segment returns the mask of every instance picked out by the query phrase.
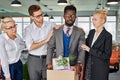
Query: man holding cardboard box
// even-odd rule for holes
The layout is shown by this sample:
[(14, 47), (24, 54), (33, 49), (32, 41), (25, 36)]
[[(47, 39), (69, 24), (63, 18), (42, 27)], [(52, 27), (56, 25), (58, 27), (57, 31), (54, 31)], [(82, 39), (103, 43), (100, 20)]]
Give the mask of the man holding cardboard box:
[(83, 29), (77, 27), (73, 25), (75, 21), (76, 17), (76, 9), (73, 5), (69, 5), (65, 7), (64, 12), (64, 16), (63, 16), (65, 20), (65, 24), (63, 25), (58, 29), (54, 29), (54, 33), (52, 37), (48, 43), (47, 57), (46, 64), (47, 62), (47, 67), (48, 69), (52, 69), (53, 68), (52, 61), (53, 58), (58, 58), (59, 56), (68, 57), (69, 57), (70, 62), (70, 66), (73, 66), (73, 69), (77, 72), (75, 73), (79, 73), (81, 71), (80, 68), (81, 70), (81, 65), (84, 64), (84, 60), (85, 54), (84, 50), (81, 47), (81, 45), (85, 43), (85, 34), (83, 30)]

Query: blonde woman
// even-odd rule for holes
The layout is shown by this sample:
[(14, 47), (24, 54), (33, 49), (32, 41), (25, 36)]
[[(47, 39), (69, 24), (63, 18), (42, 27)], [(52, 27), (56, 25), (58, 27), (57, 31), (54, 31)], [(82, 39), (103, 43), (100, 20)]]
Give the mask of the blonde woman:
[(22, 63), (20, 59), (20, 55), (23, 48), (24, 50), (25, 46), (24, 43), (20, 37), (17, 33), (17, 30), (15, 22), (12, 18), (8, 17), (7, 17), (3, 19), (1, 23), (1, 28), (3, 32), (0, 36), (0, 57), (2, 69), (2, 80), (23, 80), (22, 75), (23, 74), (22, 69)]
[(103, 11), (98, 11), (93, 14), (93, 24), (95, 28), (96, 29), (90, 30), (90, 31), (88, 36), (86, 40), (86, 46), (84, 43), (82, 46), (83, 50), (87, 51), (86, 52), (86, 56), (85, 69), (85, 76), (84, 74), (85, 80), (108, 80), (109, 70), (109, 62), (112, 50), (112, 35), (104, 28), (104, 24), (106, 21), (106, 17), (107, 11), (105, 10), (101, 10)]

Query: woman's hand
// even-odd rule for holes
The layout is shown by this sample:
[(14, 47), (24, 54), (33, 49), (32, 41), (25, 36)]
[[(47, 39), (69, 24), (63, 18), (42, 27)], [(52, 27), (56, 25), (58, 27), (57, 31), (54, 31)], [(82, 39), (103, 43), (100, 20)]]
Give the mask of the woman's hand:
[(4, 80), (11, 80), (11, 78), (7, 78)]
[(81, 47), (84, 48), (82, 49), (88, 52), (90, 51), (90, 49), (87, 45), (83, 44), (82, 45)]

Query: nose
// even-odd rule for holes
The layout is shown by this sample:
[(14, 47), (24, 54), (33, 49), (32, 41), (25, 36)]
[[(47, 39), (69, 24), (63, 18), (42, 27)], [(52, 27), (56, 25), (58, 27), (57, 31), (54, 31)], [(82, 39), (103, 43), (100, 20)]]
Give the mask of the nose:
[(72, 17), (70, 15), (69, 20), (72, 20)]
[(16, 31), (16, 27), (10, 28), (12, 29), (12, 31)]

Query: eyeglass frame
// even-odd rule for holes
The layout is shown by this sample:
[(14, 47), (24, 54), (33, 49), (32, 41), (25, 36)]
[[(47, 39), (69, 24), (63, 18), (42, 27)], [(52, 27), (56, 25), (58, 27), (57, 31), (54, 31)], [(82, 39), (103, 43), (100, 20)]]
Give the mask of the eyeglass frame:
[(32, 16), (35, 17), (36, 19), (40, 19), (38, 18), (43, 17), (43, 13), (40, 14), (36, 16)]
[(72, 14), (66, 14), (63, 16), (70, 18), (71, 17), (72, 18), (76, 18), (76, 15)]
[(17, 24), (14, 24), (14, 26), (10, 26), (8, 29), (7, 27), (4, 29), (10, 30), (14, 28), (16, 28)]

